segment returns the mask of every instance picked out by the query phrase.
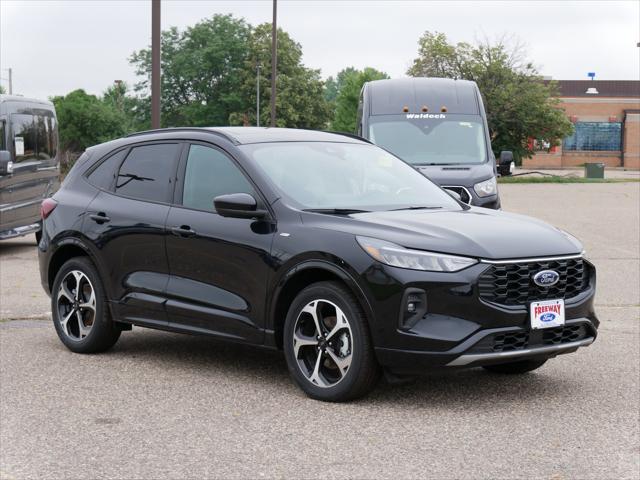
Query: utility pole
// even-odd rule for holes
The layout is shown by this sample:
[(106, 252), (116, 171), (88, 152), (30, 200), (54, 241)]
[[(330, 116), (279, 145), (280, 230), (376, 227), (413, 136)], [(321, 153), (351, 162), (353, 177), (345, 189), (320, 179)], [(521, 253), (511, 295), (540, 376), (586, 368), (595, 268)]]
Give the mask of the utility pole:
[(161, 94), (161, 52), (160, 48), (161, 34), (161, 0), (152, 0), (152, 61), (151, 84), (151, 126), (154, 130), (160, 128)]
[(257, 89), (256, 98), (256, 126), (259, 127), (260, 125), (260, 71), (261, 65), (258, 61), (257, 68), (257, 84), (256, 91)]
[(277, 65), (277, 0), (273, 0), (273, 13), (272, 28), (271, 65), (272, 69), (271, 76), (271, 96), (270, 100), (271, 112), (271, 127), (276, 127), (276, 87)]
[(9, 95), (11, 95), (13, 94), (12, 83), (12, 68), (8, 68), (8, 91)]

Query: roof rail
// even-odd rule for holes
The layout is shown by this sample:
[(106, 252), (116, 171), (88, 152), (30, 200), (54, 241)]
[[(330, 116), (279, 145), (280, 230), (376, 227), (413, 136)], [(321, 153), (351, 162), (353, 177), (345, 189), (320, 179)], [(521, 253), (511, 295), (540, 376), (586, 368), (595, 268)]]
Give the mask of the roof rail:
[(326, 133), (328, 133), (345, 136), (351, 138), (356, 139), (370, 144), (374, 144), (371, 141), (356, 134), (349, 133), (345, 132), (335, 131), (331, 131), (327, 130)]
[(130, 137), (146, 135), (155, 133), (189, 131), (193, 132), (208, 133), (216, 135), (221, 137), (235, 144), (239, 144), (235, 138), (220, 131), (214, 130), (204, 127), (168, 127), (166, 128), (154, 129), (131, 133), (126, 136), (127, 138)]

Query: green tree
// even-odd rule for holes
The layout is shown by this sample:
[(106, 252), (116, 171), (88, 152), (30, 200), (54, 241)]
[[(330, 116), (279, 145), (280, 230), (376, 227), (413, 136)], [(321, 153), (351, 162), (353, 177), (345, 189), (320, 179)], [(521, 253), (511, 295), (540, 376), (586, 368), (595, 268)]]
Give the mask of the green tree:
[[(228, 125), (229, 115), (243, 107), (243, 99), (238, 89), (248, 53), (247, 49), (251, 28), (244, 20), (235, 18), (230, 15), (216, 15), (200, 22), (182, 32), (174, 27), (162, 32), (161, 38), (162, 98), (162, 126), (185, 126)], [(134, 87), (140, 93), (143, 104), (148, 103), (151, 69), (151, 50), (147, 48), (133, 53), (129, 61), (136, 67), (136, 74), (144, 78)]]
[(372, 68), (368, 67), (361, 71), (351, 68), (347, 68), (339, 73), (336, 82), (338, 87), (337, 96), (335, 102), (335, 115), (331, 125), (332, 130), (352, 133), (356, 132), (357, 111), (360, 92), (364, 83), (375, 80), (386, 79), (390, 77), (385, 73)]
[[(287, 32), (278, 28), (277, 35), (278, 61), (277, 71), (276, 123), (278, 127), (303, 128), (327, 128), (330, 111), (323, 92), (324, 86), (319, 70), (309, 69), (302, 64), (302, 50), (300, 45), (291, 38)], [(245, 63), (240, 91), (244, 100), (243, 108), (237, 112), (229, 119), (232, 124), (256, 125), (256, 98), (257, 66), (261, 65), (260, 92), (260, 124), (264, 126), (270, 124), (271, 74), (271, 23), (265, 23), (253, 28), (249, 43), (249, 54)]]
[[(162, 126), (246, 125), (254, 125), (256, 121), (256, 65), (261, 64), (261, 125), (269, 124), (271, 53), (271, 24), (263, 24), (254, 28), (243, 20), (229, 15), (216, 15), (181, 32), (175, 27), (162, 32)], [(327, 125), (329, 110), (323, 95), (323, 84), (318, 71), (306, 68), (301, 62), (302, 54), (301, 47), (284, 30), (278, 29), (277, 126), (319, 128)], [(147, 105), (151, 64), (150, 48), (133, 53), (130, 60), (143, 80), (136, 85), (141, 107)]]
[(353, 67), (347, 67), (338, 73), (335, 78), (331, 76), (326, 79), (325, 86), (325, 98), (330, 104), (334, 103), (337, 97), (339, 92), (343, 86), (347, 78), (354, 73), (358, 71)]
[(4, 87), (0, 85), (0, 94), (5, 94), (6, 92), (5, 88)]
[(58, 120), (60, 143), (61, 149), (76, 152), (82, 151), (90, 146), (123, 136), (128, 133), (127, 126), (128, 121), (126, 115), (116, 109), (95, 96), (87, 94), (84, 90), (78, 89), (64, 96), (58, 96), (51, 99), (55, 106)]
[(532, 63), (526, 61), (522, 46), (505, 38), (492, 42), (485, 40), (474, 46), (467, 43), (450, 44), (444, 34), (436, 32), (427, 32), (419, 39), (419, 55), (407, 72), (410, 76), (423, 77), (445, 77), (472, 80), (477, 83), (484, 101), (493, 149), (496, 156), (503, 150), (511, 150), (518, 161), (533, 154), (529, 140), (534, 139), (556, 145), (565, 137), (572, 133), (573, 127), (560, 107), (557, 84), (553, 82), (543, 82)]
[(150, 129), (150, 112), (145, 108), (147, 105), (143, 100), (129, 94), (129, 86), (124, 82), (118, 82), (109, 87), (103, 92), (102, 101), (105, 105), (119, 113), (125, 121), (124, 129), (129, 132)]

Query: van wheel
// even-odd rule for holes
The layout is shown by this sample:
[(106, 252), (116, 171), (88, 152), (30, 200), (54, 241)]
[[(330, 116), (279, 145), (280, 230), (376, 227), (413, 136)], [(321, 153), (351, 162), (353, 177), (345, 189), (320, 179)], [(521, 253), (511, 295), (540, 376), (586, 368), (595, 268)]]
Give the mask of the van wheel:
[(507, 374), (523, 374), (537, 369), (546, 363), (547, 359), (543, 359), (541, 360), (526, 360), (508, 363), (484, 366), (485, 369), (494, 373)]
[(67, 261), (58, 272), (54, 280), (51, 299), (52, 303), (52, 318), (57, 333), (61, 341), (71, 350), (78, 353), (95, 353), (107, 350), (117, 342), (121, 332), (115, 325), (111, 318), (102, 282), (93, 264), (86, 257), (76, 257)]
[(338, 402), (351, 400), (364, 396), (374, 388), (379, 378), (380, 369), (375, 359), (366, 317), (356, 299), (342, 284), (335, 282), (321, 282), (312, 285), (301, 291), (291, 304), (285, 323), (284, 336), (284, 349), (289, 371), (294, 381), (310, 397), (318, 400)]

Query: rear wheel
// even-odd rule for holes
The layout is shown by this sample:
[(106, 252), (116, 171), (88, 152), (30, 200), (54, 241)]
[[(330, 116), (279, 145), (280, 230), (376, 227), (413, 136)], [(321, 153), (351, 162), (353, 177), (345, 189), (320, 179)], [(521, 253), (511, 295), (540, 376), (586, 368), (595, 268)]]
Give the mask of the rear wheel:
[(338, 402), (352, 400), (365, 395), (373, 389), (379, 377), (379, 368), (375, 359), (366, 318), (356, 299), (342, 284), (335, 282), (321, 282), (305, 288), (293, 301), (285, 321), (284, 347), (288, 368), (293, 379), (308, 396), (320, 400)]
[(102, 282), (93, 264), (86, 257), (77, 257), (69, 260), (64, 264), (55, 277), (52, 292), (52, 315), (55, 328), (60, 340), (71, 350), (78, 353), (93, 353), (105, 351), (116, 343), (121, 333), (112, 320), (109, 312)]
[(541, 360), (525, 360), (516, 362), (483, 366), (487, 370), (495, 373), (506, 374), (523, 374), (537, 369), (546, 363), (547, 359), (543, 359)]

